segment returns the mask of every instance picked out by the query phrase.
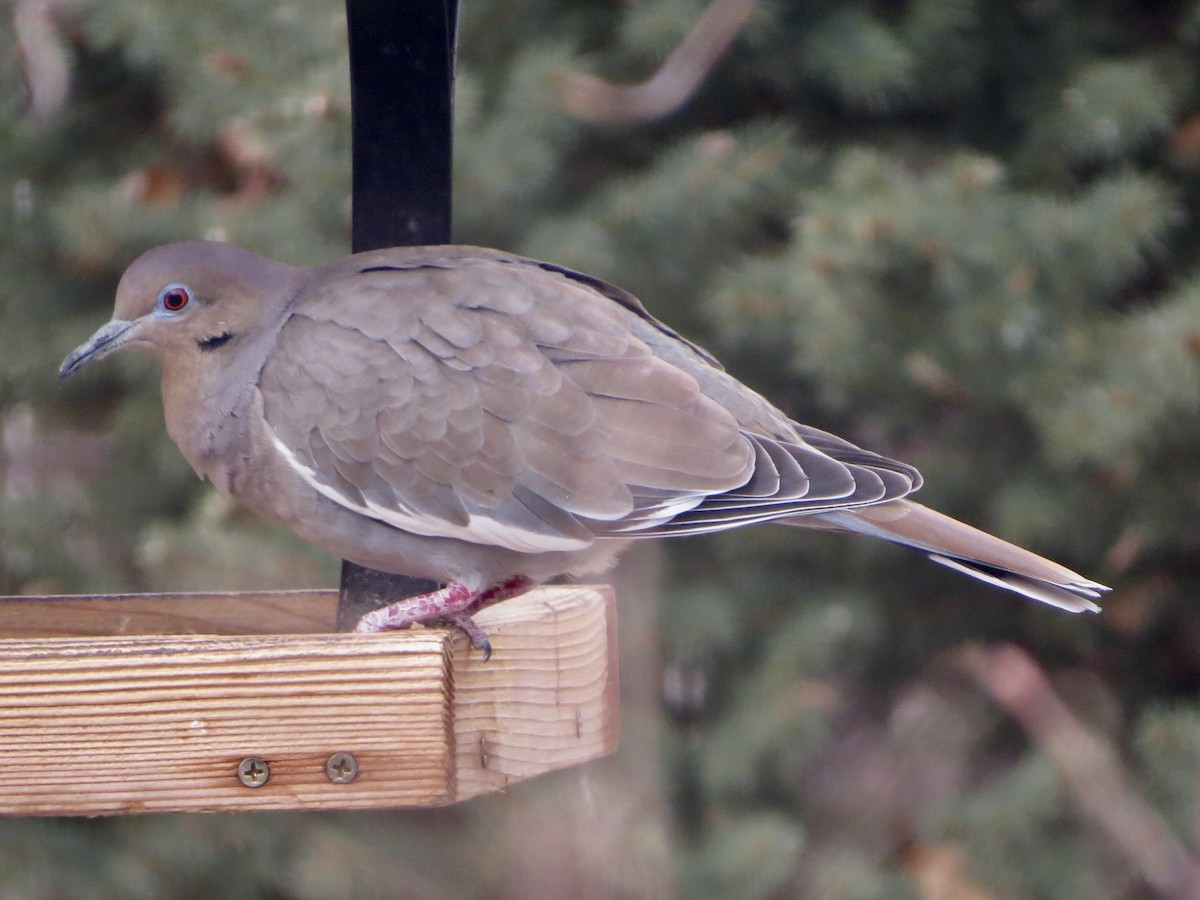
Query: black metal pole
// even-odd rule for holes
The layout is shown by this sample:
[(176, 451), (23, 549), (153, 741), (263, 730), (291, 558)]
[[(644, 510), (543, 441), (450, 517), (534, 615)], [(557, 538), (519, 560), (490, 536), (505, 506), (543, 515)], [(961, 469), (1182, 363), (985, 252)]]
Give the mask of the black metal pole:
[[(451, 239), (451, 182), (453, 98), (458, 0), (346, 0), (351, 84), (352, 153), (352, 250), (357, 252), (391, 246), (448, 243)], [(429, 582), (375, 571), (343, 560), (337, 628), (347, 631), (363, 614), (383, 604), (436, 587)]]

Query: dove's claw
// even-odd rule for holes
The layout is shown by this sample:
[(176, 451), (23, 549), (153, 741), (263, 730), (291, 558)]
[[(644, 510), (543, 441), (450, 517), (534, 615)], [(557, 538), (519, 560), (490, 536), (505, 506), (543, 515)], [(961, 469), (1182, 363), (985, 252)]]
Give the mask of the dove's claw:
[(491, 643), (485, 631), (467, 614), (459, 614), (454, 616), (447, 617), (445, 621), (458, 627), (466, 636), (474, 648), (482, 651), (482, 661), (487, 663), (492, 653)]
[(453, 624), (462, 630), (476, 649), (482, 650), (484, 662), (490, 658), (492, 648), (486, 633), (471, 617), (476, 612), (496, 602), (518, 595), (533, 586), (532, 580), (524, 576), (515, 576), (482, 591), (473, 591), (464, 585), (452, 583), (432, 592), (405, 598), (365, 614), (356, 625), (354, 631), (360, 633), (372, 633), (410, 628), (415, 623), (431, 625)]

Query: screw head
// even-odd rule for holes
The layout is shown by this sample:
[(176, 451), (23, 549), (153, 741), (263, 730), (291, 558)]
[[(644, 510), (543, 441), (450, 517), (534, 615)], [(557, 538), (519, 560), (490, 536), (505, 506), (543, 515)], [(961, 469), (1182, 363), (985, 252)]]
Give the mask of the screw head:
[(239, 764), (237, 770), (237, 776), (242, 785), (251, 788), (258, 788), (266, 784), (270, 776), (270, 768), (268, 763), (259, 756), (251, 756), (243, 759)]
[(325, 766), (325, 772), (330, 781), (336, 784), (348, 784), (356, 778), (358, 771), (358, 764), (356, 758), (348, 752), (338, 752), (331, 755), (327, 760)]

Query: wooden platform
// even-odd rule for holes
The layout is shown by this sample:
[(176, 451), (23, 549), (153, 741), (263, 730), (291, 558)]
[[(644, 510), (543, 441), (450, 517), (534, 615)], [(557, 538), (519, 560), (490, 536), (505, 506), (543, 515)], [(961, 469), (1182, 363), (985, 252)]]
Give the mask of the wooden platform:
[(456, 629), (420, 629), (376, 635), (330, 634), (338, 600), (335, 591), (0, 598), (0, 815), (87, 815), (137, 812), (408, 807), (448, 804), (499, 789), (526, 778), (602, 756), (615, 749), (618, 733), (615, 615), (611, 592), (605, 587), (546, 587), (484, 611), (476, 619), (490, 634), (495, 651), (487, 664)]

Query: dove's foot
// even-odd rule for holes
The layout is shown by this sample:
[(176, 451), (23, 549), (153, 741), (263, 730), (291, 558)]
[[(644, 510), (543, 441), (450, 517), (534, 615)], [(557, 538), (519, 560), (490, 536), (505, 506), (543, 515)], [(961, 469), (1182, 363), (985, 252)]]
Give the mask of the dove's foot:
[(417, 623), (429, 625), (453, 624), (461, 629), (475, 648), (483, 651), (484, 662), (491, 657), (491, 645), (486, 632), (474, 622), (472, 615), (487, 606), (522, 593), (534, 585), (533, 581), (523, 576), (516, 576), (482, 591), (474, 591), (461, 584), (451, 583), (435, 591), (402, 599), (364, 615), (355, 626), (354, 632), (365, 633), (405, 629)]
[(462, 630), (474, 648), (482, 651), (482, 661), (487, 662), (492, 654), (492, 646), (487, 634), (473, 619), (469, 614), (461, 613), (444, 618), (438, 623), (452, 624)]

